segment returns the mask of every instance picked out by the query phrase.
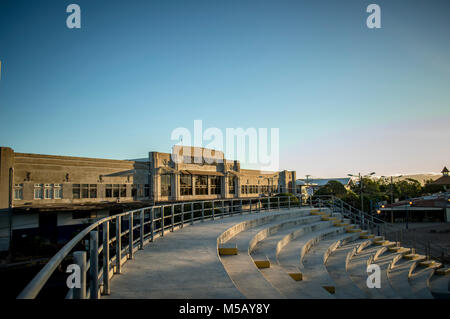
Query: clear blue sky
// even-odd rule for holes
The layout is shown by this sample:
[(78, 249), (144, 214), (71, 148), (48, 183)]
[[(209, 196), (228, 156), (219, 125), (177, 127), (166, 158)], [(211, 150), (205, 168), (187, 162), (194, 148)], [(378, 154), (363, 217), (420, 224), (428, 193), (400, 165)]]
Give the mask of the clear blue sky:
[[(351, 173), (376, 171), (380, 175), (385, 174), (439, 171), (443, 165), (450, 165), (450, 34), (450, 1), (377, 0), (323, 1), (206, 0), (116, 1), (90, 0), (44, 1), (1, 0), (0, 5), (0, 59), (2, 63), (0, 86), (0, 145), (10, 147), (19, 152), (126, 159), (144, 157), (151, 151), (169, 152), (174, 141), (169, 140), (172, 130), (179, 126), (193, 129), (193, 120), (202, 119), (204, 127), (231, 128), (280, 128), (281, 169), (296, 169), (298, 177), (308, 174), (318, 177), (345, 175)], [(366, 8), (371, 2), (381, 5), (382, 29), (367, 29), (365, 22), (367, 17)], [(81, 6), (82, 26), (79, 30), (66, 28), (66, 8), (72, 2)]]

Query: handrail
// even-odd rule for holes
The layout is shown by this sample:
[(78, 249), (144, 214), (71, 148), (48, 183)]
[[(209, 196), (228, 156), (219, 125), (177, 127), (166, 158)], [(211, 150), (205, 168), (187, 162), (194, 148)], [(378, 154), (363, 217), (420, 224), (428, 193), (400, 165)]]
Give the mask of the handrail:
[[(81, 288), (72, 288), (65, 297), (72, 298), (84, 298), (88, 296), (95, 300), (101, 292), (99, 280), (103, 278), (103, 294), (109, 294), (109, 279), (116, 273), (120, 273), (121, 266), (129, 259), (133, 259), (134, 250), (141, 249), (155, 238), (155, 235), (164, 236), (164, 232), (168, 230), (173, 231), (175, 226), (182, 228), (185, 224), (192, 224), (197, 220), (212, 219), (247, 212), (251, 213), (259, 211), (285, 208), (289, 209), (296, 206), (301, 207), (302, 203), (300, 195), (284, 196), (275, 195), (264, 197), (246, 197), (199, 201), (181, 202), (170, 204), (163, 204), (136, 209), (100, 219), (84, 229), (58, 251), (28, 284), (16, 298), (21, 299), (31, 299), (36, 298), (51, 276), (61, 263), (86, 236), (90, 235), (89, 248), (89, 259), (86, 258), (87, 252), (73, 252), (75, 263), (79, 265), (81, 270)], [(116, 220), (115, 237), (110, 238), (110, 225), (113, 220)], [(128, 230), (122, 231), (122, 217), (128, 217)], [(123, 235), (128, 235), (128, 243), (126, 247), (121, 247)], [(89, 289), (86, 288), (86, 277), (87, 269), (89, 269), (90, 277)], [(99, 229), (102, 225), (103, 243), (99, 246)], [(110, 247), (111, 243), (115, 243), (115, 255), (110, 257)], [(99, 254), (103, 255), (103, 269), (99, 269)], [(135, 227), (134, 216), (139, 213), (138, 223)], [(298, 203), (291, 201), (291, 196), (298, 198)], [(145, 220), (146, 212), (150, 212), (149, 220)], [(175, 207), (179, 207), (181, 211), (175, 214)], [(138, 231), (139, 235), (135, 240), (133, 234)], [(201, 205), (201, 208), (194, 209), (194, 205)], [(159, 211), (159, 217), (155, 217), (155, 211)], [(186, 214), (190, 214), (190, 218), (184, 219)], [(182, 220), (175, 221), (175, 216)], [(157, 222), (160, 228), (155, 228)], [(148, 224), (149, 231), (145, 231)], [(195, 216), (196, 211), (200, 216)], [(245, 211), (244, 206), (249, 208)], [(206, 208), (205, 204), (210, 204)], [(112, 276), (109, 274), (113, 270)], [(170, 222), (166, 223), (169, 218)], [(216, 213), (217, 209), (220, 213)]]

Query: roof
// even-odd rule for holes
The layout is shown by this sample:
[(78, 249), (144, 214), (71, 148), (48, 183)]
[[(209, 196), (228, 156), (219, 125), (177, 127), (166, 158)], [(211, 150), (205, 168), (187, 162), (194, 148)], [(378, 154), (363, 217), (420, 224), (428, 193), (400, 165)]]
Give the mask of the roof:
[(450, 176), (443, 176), (439, 178), (438, 179), (431, 183), (429, 184), (434, 185), (450, 185)]
[[(344, 185), (346, 185), (350, 182), (351, 178), (331, 178), (327, 179), (324, 178), (320, 179), (308, 179), (308, 184), (316, 185), (318, 186), (322, 186), (326, 185), (329, 181), (335, 181), (339, 182)], [(306, 180), (304, 179), (300, 179), (296, 180), (296, 185), (306, 185)]]
[(445, 174), (443, 173), (449, 173), (449, 169), (448, 171), (447, 167), (444, 167), (441, 173)]

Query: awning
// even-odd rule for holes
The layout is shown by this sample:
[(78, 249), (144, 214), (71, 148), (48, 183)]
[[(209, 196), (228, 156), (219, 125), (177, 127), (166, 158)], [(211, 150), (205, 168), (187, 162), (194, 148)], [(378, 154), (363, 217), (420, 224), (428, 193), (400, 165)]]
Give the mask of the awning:
[(224, 176), (224, 174), (219, 172), (213, 171), (202, 171), (192, 170), (188, 170), (189, 174), (196, 175), (200, 175), (217, 176)]

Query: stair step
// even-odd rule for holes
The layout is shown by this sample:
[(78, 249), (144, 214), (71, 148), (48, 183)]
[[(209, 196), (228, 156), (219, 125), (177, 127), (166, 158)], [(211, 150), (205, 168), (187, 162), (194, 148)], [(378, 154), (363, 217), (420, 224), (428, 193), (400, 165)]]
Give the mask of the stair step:
[(389, 247), (388, 249), (389, 251), (398, 253), (403, 255), (406, 254), (410, 253), (411, 249), (409, 248), (394, 246), (393, 247)]
[(255, 265), (259, 268), (258, 269), (270, 268), (270, 261), (266, 259), (267, 260), (254, 260)]
[(362, 231), (361, 229), (357, 228), (347, 228), (346, 231), (348, 233), (357, 233)]
[(406, 254), (402, 256), (404, 257), (402, 258), (404, 258), (408, 260), (425, 260), (426, 258), (426, 256), (417, 254)]
[(372, 234), (361, 234), (360, 237), (360, 239), (370, 239), (376, 237)]
[(338, 219), (337, 217), (323, 216), (321, 220), (324, 221), (337, 221)]
[(238, 253), (238, 249), (236, 244), (234, 243), (235, 244), (229, 243), (231, 244), (223, 244), (219, 246), (218, 251), (220, 256), (235, 255), (239, 254)]
[(440, 275), (445, 275), (450, 274), (450, 267), (444, 267), (446, 268), (441, 268), (436, 270), (435, 273), (435, 274)]
[(419, 266), (434, 268), (438, 268), (442, 266), (442, 264), (433, 260), (427, 260), (419, 262)]

